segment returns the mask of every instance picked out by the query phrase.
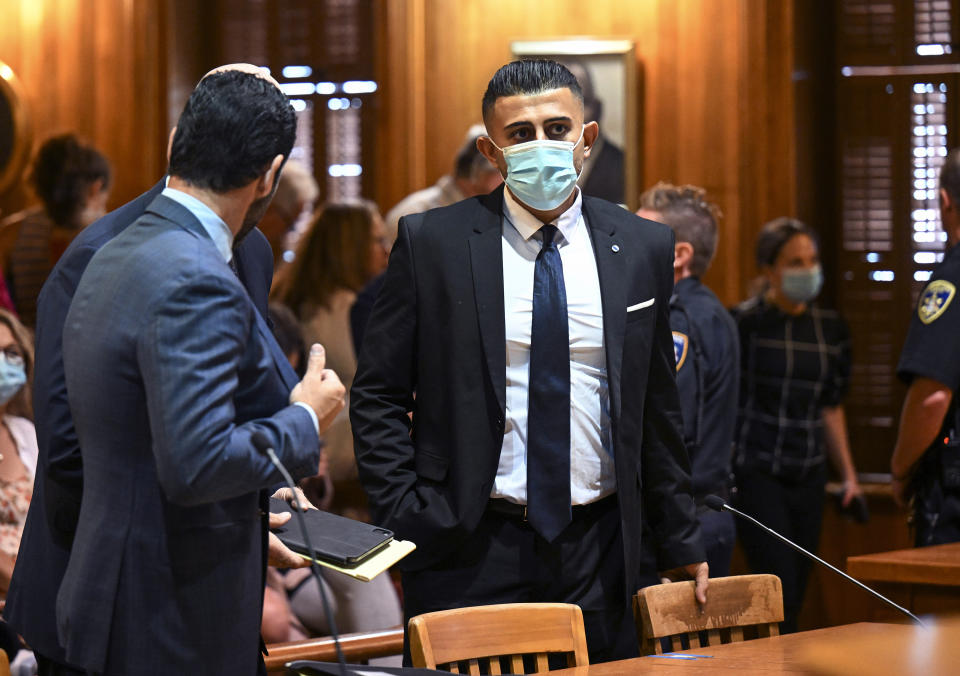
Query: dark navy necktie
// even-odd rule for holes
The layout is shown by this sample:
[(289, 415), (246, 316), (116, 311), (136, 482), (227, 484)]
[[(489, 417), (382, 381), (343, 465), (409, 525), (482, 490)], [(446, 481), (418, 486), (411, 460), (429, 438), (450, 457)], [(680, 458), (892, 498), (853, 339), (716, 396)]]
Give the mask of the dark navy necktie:
[(544, 244), (536, 260), (534, 277), (529, 378), (527, 460), (527, 487), (528, 519), (534, 529), (548, 541), (553, 541), (571, 521), (570, 464), (570, 371), (567, 304), (561, 257), (555, 239), (559, 231), (552, 225), (545, 225), (540, 228)]

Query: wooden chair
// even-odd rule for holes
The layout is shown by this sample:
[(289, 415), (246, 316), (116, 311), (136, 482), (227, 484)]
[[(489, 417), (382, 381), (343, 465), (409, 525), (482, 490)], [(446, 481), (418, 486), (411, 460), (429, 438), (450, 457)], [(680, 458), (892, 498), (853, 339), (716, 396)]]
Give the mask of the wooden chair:
[[(507, 673), (517, 674), (549, 672), (548, 654), (565, 654), (567, 667), (589, 665), (582, 613), (577, 605), (553, 603), (521, 603), (473, 607), (428, 613), (410, 618), (408, 630), (413, 666), (460, 673), (460, 663), (465, 661), (469, 674), (481, 674), (481, 664), (488, 674), (501, 674), (501, 657), (508, 662)], [(533, 672), (525, 672), (524, 656), (536, 664)]]
[[(778, 636), (778, 624), (784, 617), (781, 581), (774, 575), (745, 575), (710, 579), (707, 604), (701, 609), (694, 597), (695, 581), (688, 581), (656, 585), (639, 590), (634, 597), (634, 617), (642, 655), (662, 654), (661, 639), (668, 639), (673, 651), (742, 641), (746, 638)], [(689, 645), (683, 647), (681, 637), (686, 637)], [(701, 634), (707, 639), (701, 642)]]
[[(352, 664), (364, 663), (373, 658), (403, 654), (403, 629), (398, 627), (390, 629), (341, 635), (340, 642), (345, 661)], [(285, 664), (299, 660), (311, 660), (325, 662), (337, 662), (337, 655), (333, 639), (329, 636), (296, 641), (268, 644), (268, 654), (265, 658), (265, 663), (268, 674), (288, 674)]]

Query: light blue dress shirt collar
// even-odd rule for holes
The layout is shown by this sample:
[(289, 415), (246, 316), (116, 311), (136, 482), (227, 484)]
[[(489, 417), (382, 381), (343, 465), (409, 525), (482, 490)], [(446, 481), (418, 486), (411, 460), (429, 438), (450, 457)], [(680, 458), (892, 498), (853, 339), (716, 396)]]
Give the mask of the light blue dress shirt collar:
[(229, 263), (233, 256), (232, 250), (233, 234), (225, 222), (208, 206), (194, 197), (183, 192), (166, 186), (161, 194), (177, 202), (186, 208), (196, 217), (215, 245), (225, 262)]

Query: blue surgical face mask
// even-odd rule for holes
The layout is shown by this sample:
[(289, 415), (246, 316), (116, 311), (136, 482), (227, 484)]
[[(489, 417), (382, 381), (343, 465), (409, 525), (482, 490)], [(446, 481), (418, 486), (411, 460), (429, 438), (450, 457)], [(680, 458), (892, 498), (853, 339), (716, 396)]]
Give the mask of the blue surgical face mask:
[(549, 211), (559, 206), (570, 196), (576, 185), (578, 173), (574, 165), (574, 150), (583, 138), (583, 129), (577, 143), (549, 140), (535, 140), (501, 148), (491, 141), (502, 153), (507, 167), (507, 175), (505, 182), (515, 197), (524, 204), (539, 211)]
[(0, 351), (0, 405), (4, 405), (17, 394), (26, 382), (26, 376), (25, 369), (22, 357), (18, 360), (12, 360), (4, 353)]
[(782, 292), (787, 298), (796, 303), (806, 303), (813, 300), (820, 292), (823, 282), (822, 267), (818, 264), (810, 268), (784, 270), (782, 277)]

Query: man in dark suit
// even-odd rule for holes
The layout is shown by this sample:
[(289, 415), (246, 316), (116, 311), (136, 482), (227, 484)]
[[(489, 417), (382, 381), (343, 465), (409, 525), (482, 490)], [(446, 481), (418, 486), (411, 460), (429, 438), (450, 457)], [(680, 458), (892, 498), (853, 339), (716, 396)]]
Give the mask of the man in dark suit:
[[(56, 597), (68, 561), (80, 507), (83, 483), (81, 453), (68, 403), (62, 356), (62, 341), (64, 321), (78, 283), (93, 255), (105, 244), (137, 220), (165, 187), (165, 179), (135, 199), (95, 222), (80, 233), (55, 266), (39, 297), (33, 398), (39, 453), (33, 495), (4, 612), (4, 616), (33, 649), (38, 662), (40, 676), (59, 674), (82, 674), (82, 670), (67, 665), (64, 651), (58, 640), (55, 610)], [(233, 252), (238, 276), (261, 316), (266, 317), (273, 266), (270, 245), (259, 229), (254, 228), (243, 238), (234, 242)], [(282, 545), (271, 539), (271, 556), (281, 558), (288, 556)], [(286, 380), (296, 380), (291, 373)]]
[(277, 175), (293, 144), (295, 115), (277, 85), (253, 72), (228, 71), (207, 76), (191, 95), (172, 140), (168, 186), (139, 220), (114, 238), (93, 257), (76, 290), (64, 327), (63, 360), (69, 402), (82, 452), (84, 492), (75, 539), (57, 601), (58, 630), (69, 662), (89, 671), (110, 674), (196, 673), (256, 673), (263, 565), (260, 491), (282, 480), (267, 458), (254, 451), (249, 437), (257, 431), (265, 434), (295, 477), (316, 473), (319, 435), (342, 405), (342, 385), (323, 365), (322, 348), (314, 348), (305, 379), (292, 389), (278, 346), (231, 268), (233, 239), (241, 239), (269, 202)]
[(490, 82), (482, 105), (488, 136), (479, 140), (481, 150), (504, 174), (507, 189), (402, 219), (385, 282), (370, 319), (352, 390), (351, 416), (360, 475), (377, 521), (419, 546), (402, 564), (406, 616), (452, 607), (516, 601), (565, 601), (582, 606), (592, 662), (637, 652), (628, 600), (639, 579), (641, 518), (645, 515), (657, 536), (659, 569), (669, 577), (697, 577), (697, 598), (705, 602), (707, 578), (682, 436), (669, 317), (674, 239), (668, 228), (639, 218), (610, 203), (581, 195), (574, 182), (599, 130), (595, 122), (584, 124), (582, 97), (574, 75), (554, 61), (520, 61), (503, 66)]

